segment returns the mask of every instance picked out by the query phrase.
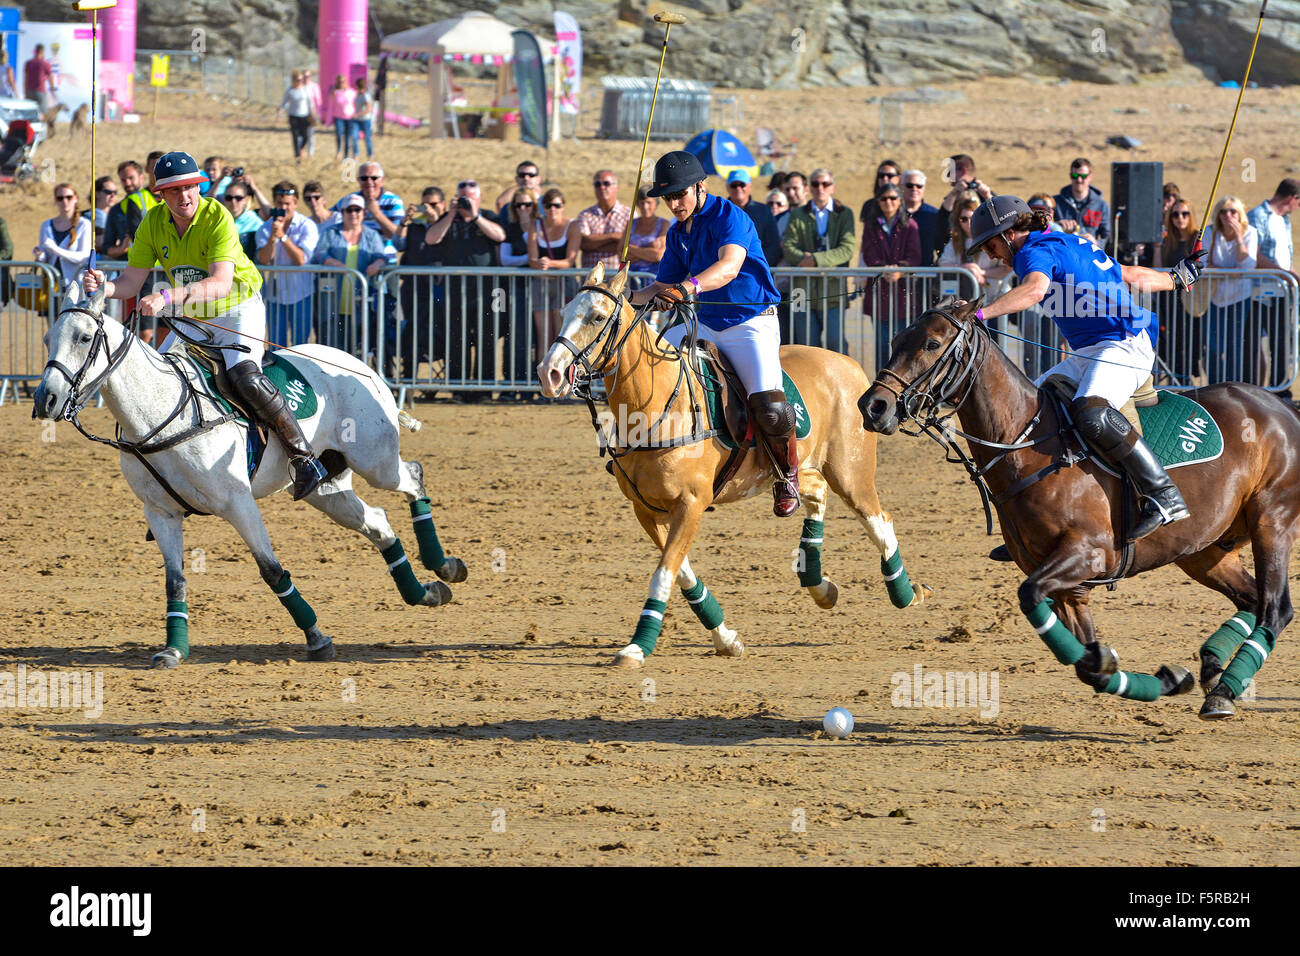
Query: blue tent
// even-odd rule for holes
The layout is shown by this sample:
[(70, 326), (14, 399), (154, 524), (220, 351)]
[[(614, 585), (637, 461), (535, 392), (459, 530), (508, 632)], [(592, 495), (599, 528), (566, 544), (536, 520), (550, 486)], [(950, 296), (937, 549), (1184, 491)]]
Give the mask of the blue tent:
[(733, 169), (744, 169), (752, 175), (758, 175), (758, 168), (750, 151), (737, 137), (722, 129), (709, 129), (699, 133), (686, 144), (685, 150), (698, 157), (706, 173), (725, 178)]

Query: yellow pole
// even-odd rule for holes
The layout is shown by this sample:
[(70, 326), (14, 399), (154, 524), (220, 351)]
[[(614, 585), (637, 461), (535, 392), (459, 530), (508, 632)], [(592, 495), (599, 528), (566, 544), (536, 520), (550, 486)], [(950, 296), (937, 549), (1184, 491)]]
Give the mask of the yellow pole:
[(1248, 82), (1267, 4), (1267, 0), (1262, 1), (1255, 33), (1244, 77), (1241, 84), (1236, 104), (1212, 188), (1204, 212), (1204, 220), (1197, 242), (1194, 253), (1201, 251), (1204, 236), (1210, 224), (1210, 216), (1224, 166), (1240, 108)]
[[(89, 171), (90, 185), (88, 195), (92, 210), (95, 199), (96, 140), (97, 88), (97, 42), (98, 10), (116, 6), (116, 0), (78, 0), (71, 5), (78, 12), (92, 11), (92, 67), (90, 109), (90, 167)], [(92, 246), (88, 268), (94, 270), (96, 256)]]
[[(683, 15), (662, 12), (654, 15), (654, 21), (666, 24), (659, 64), (643, 143), (643, 147), (637, 172), (636, 189), (633, 195), (633, 204), (635, 205), (635, 197), (640, 188), (645, 160), (660, 80), (668, 46), (669, 33), (673, 24), (683, 24), (687, 21)], [(621, 261), (626, 264), (630, 240), (633, 216), (629, 216), (623, 239)]]

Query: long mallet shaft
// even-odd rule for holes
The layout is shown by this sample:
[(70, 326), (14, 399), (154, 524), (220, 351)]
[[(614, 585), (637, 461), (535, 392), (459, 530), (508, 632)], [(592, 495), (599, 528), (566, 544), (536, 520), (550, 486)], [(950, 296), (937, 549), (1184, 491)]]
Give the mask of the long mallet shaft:
[[(672, 24), (685, 24), (686, 18), (680, 14), (661, 12), (655, 14), (653, 18), (656, 22), (665, 24), (665, 28), (659, 63), (643, 143), (643, 147), (638, 167), (634, 200), (640, 189), (648, 144), (662, 71), (668, 47), (669, 36)], [(627, 258), (632, 226), (632, 217), (630, 216), (625, 229), (620, 259), (624, 263), (628, 262)]]
[[(92, 11), (92, 29), (91, 44), (92, 62), (90, 108), (90, 178), (89, 201), (93, 204), (95, 200), (96, 144), (97, 81), (98, 10), (115, 7), (117, 0), (79, 0), (72, 5), (74, 10), (79, 12)], [(87, 266), (89, 270), (94, 271), (96, 255), (92, 246), (91, 254)]]
[(1195, 248), (1195, 253), (1201, 250), (1205, 233), (1210, 225), (1210, 216), (1224, 166), (1240, 108), (1248, 82), (1268, 0), (1262, 0), (1257, 25), (1245, 73), (1240, 88), (1236, 104), (1214, 181), (1205, 210), (1205, 218)]

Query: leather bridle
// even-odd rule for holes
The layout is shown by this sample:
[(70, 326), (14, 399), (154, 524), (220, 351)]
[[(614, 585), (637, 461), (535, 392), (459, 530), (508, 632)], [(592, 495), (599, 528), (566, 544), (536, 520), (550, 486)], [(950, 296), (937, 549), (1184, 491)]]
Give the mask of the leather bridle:
[[(54, 369), (66, 378), (71, 387), (63, 407), (54, 420), (67, 420), (75, 423), (80, 412), (125, 358), (136, 336), (127, 333), (115, 354), (109, 346), (102, 316), (89, 309), (75, 306), (63, 309), (58, 319), (70, 312), (77, 312), (90, 316), (95, 323), (96, 327), (87, 357), (75, 373), (69, 371), (65, 365), (53, 359), (48, 360), (44, 369)], [(101, 349), (106, 353), (108, 364), (104, 371), (87, 383), (83, 381), (98, 357)]]

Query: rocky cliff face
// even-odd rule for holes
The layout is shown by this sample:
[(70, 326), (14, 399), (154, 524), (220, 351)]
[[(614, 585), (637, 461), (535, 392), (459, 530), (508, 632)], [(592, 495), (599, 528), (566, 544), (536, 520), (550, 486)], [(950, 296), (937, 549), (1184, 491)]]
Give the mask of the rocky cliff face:
[[(386, 34), (479, 8), (522, 27), (550, 35), (555, 7), (571, 12), (583, 27), (589, 73), (653, 74), (663, 33), (649, 14), (663, 6), (689, 16), (689, 23), (672, 31), (669, 74), (713, 81), (722, 85), (754, 88), (885, 84), (907, 85), (957, 79), (1028, 74), (1107, 83), (1127, 83), (1192, 65), (1215, 80), (1242, 76), (1260, 8), (1257, 0), (829, 0), (519, 0), (372, 0), (372, 49), (378, 48), (378, 29)], [(139, 46), (190, 49), (195, 29), (203, 29), (209, 53), (291, 64), (307, 62), (313, 45), (319, 0), (150, 0), (139, 8)], [(1260, 84), (1300, 82), (1300, 0), (1272, 0), (1251, 75)], [(70, 19), (64, 0), (33, 0), (25, 6), (30, 19)]]

